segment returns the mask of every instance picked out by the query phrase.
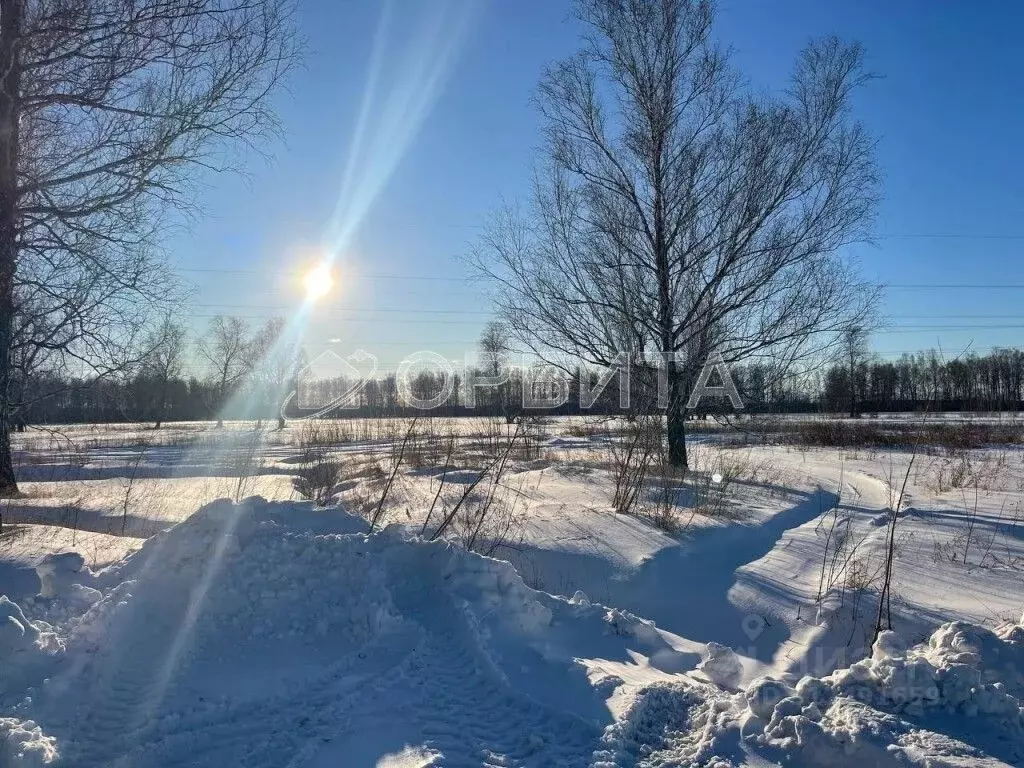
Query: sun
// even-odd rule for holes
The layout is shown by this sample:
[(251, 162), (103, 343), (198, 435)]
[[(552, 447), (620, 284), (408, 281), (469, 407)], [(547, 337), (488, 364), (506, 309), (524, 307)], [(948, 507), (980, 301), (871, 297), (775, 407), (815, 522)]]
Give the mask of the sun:
[(304, 280), (307, 300), (311, 302), (317, 301), (327, 295), (333, 286), (334, 280), (329, 265), (325, 263), (320, 263), (308, 272)]

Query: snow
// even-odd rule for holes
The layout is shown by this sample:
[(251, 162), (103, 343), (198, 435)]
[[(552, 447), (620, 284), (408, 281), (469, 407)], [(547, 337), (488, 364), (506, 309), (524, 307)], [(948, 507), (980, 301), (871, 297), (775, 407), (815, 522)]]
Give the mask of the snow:
[(823, 755), (841, 752), (852, 766), (857, 758), (890, 765), (921, 764), (930, 745), (945, 757), (977, 758), (979, 752), (967, 743), (984, 745), (991, 755), (1014, 765), (1024, 758), (1024, 714), (1018, 669), (1024, 653), (1024, 626), (1005, 627), (1000, 634), (964, 622), (952, 622), (939, 627), (926, 643), (905, 650), (895, 633), (883, 632), (875, 643), (872, 656), (820, 679), (805, 678), (790, 695), (782, 686), (768, 683), (751, 687), (760, 694), (769, 686), (771, 695), (747, 695), (752, 713), (767, 721), (769, 700), (787, 693), (775, 703), (763, 733), (751, 736), (755, 740), (801, 753), (812, 763)]
[(0, 718), (0, 765), (24, 768), (40, 768), (54, 763), (59, 757), (53, 738), (45, 735), (37, 724), (31, 721), (20, 721), (10, 718)]
[(39, 633), (38, 629), (27, 619), (20, 606), (12, 602), (5, 596), (0, 596), (0, 656), (8, 665), (15, 665), (19, 663), (21, 657), (36, 650)]
[[(682, 673), (692, 666), (674, 636), (628, 612), (594, 603), (580, 593), (567, 600), (530, 589), (509, 563), (469, 553), (445, 543), (413, 540), (398, 526), (370, 536), (362, 519), (301, 503), (250, 498), (237, 505), (225, 500), (207, 505), (112, 568), (94, 575), (72, 556), (53, 557), (41, 565), (48, 594), (32, 604), (67, 601), (82, 608), (59, 637), (13, 602), (0, 597), (5, 630), (0, 635), (0, 665), (21, 672), (22, 692), (5, 697), (8, 716), (0, 722), (6, 765), (46, 765), (60, 757), (61, 765), (439, 765), (465, 763), (503, 765), (726, 765), (791, 753), (810, 764), (922, 765), (934, 756), (1012, 761), (1023, 759), (1024, 626), (1006, 625), (995, 632), (963, 621), (944, 624), (923, 644), (908, 647), (893, 631), (881, 634), (869, 657), (818, 679), (758, 678), (737, 693), (742, 667), (735, 652), (719, 643), (706, 646), (700, 669), (716, 686)], [(100, 599), (77, 603), (72, 573), (91, 581)], [(984, 719), (966, 733), (949, 726), (964, 717)], [(631, 703), (617, 713), (609, 703), (625, 688)], [(609, 662), (630, 670), (631, 682), (607, 672)]]
[(738, 687), (742, 677), (743, 667), (735, 651), (727, 646), (714, 642), (708, 642), (706, 652), (706, 656), (697, 667), (713, 682), (720, 687), (730, 689)]
[(893, 633), (883, 633), (872, 656), (822, 678), (805, 677), (794, 686), (769, 676), (755, 680), (740, 694), (705, 690), (681, 684), (655, 685), (640, 693), (628, 714), (605, 732), (605, 748), (595, 766), (723, 765), (784, 763), (810, 766), (1019, 765), (1024, 758), (1024, 723), (1019, 674), (1024, 626), (1009, 625), (996, 634), (966, 623), (949, 623), (937, 629), (928, 642), (903, 650)]
[(752, 713), (763, 720), (771, 718), (777, 704), (791, 696), (793, 689), (781, 681), (767, 676), (755, 680), (747, 687), (745, 694), (747, 705)]
[[(557, 422), (541, 440), (541, 457), (513, 462), (504, 483), (519, 502), (524, 524), (515, 540), (484, 558), (448, 541), (424, 542), (416, 537), (442, 476), (431, 464), (399, 471), (381, 530), (369, 535), (364, 519), (347, 513), (372, 482), (354, 470), (339, 487), (336, 508), (291, 499), (297, 450), (286, 430), (259, 446), (258, 474), (239, 478), (199, 426), (169, 431), (138, 460), (134, 439), (153, 439), (146, 431), (92, 430), (74, 467), (37, 463), (27, 496), (3, 510), (21, 535), (0, 544), (0, 676), (0, 765), (129, 766), (759, 765), (1012, 765), (1024, 763), (1024, 621), (1020, 607), (1022, 455), (994, 449), (970, 452), (971, 486), (951, 488), (948, 469), (962, 456), (919, 455), (910, 474), (900, 520), (890, 630), (869, 643), (878, 603), (870, 569), (878, 562), (909, 454), (897, 451), (794, 450), (781, 446), (726, 447), (702, 435), (691, 452), (718, 500), (710, 512), (683, 491), (678, 531), (663, 530), (644, 514), (619, 515), (610, 508), (611, 475), (602, 466), (601, 438), (564, 437)], [(856, 543), (834, 569), (863, 565), (867, 587), (838, 577), (818, 600), (826, 535)], [(338, 446), (336, 456), (356, 467), (390, 456), (386, 440), (370, 438)], [(471, 456), (460, 456), (446, 474), (452, 484), (478, 471)], [(240, 426), (224, 430), (231, 446), (249, 439)], [(126, 475), (132, 465), (140, 477), (126, 494)], [(174, 444), (185, 434), (200, 446)]]
[[(11, 710), (21, 723), (35, 722), (59, 747), (63, 766), (105, 765), (122, 759), (136, 765), (307, 765), (370, 764), (388, 754), (392, 764), (430, 764), (438, 752), (447, 759), (545, 761), (585, 766), (611, 716), (606, 701), (619, 685), (593, 684), (583, 659), (609, 660), (630, 667), (646, 682), (667, 673), (639, 669), (649, 659), (672, 649), (654, 626), (626, 613), (546, 595), (530, 589), (508, 563), (468, 553), (448, 544), (410, 541), (396, 528), (368, 537), (362, 519), (296, 502), (270, 503), (254, 497), (237, 506), (225, 500), (205, 506), (187, 521), (148, 540), (139, 552), (92, 579), (104, 596), (69, 623), (64, 648)], [(12, 602), (9, 613), (33, 627)], [(17, 650), (33, 645), (19, 634)], [(13, 649), (2, 656), (5, 667), (12, 662)]]
[(84, 559), (78, 552), (66, 552), (45, 556), (35, 569), (40, 582), (38, 596), (44, 598), (54, 598), (65, 594), (74, 587), (79, 587), (78, 591), (92, 579), (92, 575), (85, 565)]

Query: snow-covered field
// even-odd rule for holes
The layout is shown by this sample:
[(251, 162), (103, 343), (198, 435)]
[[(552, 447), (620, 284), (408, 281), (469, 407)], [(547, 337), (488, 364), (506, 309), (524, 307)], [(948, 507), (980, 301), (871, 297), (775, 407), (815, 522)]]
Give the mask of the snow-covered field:
[[(292, 480), (311, 459), (308, 425), (254, 431), (253, 424), (93, 427), (21, 434), (16, 446), (24, 496), (0, 506), (0, 673), (0, 765), (138, 766), (717, 765), (1019, 765), (1024, 758), (1024, 630), (1022, 626), (1024, 452), (1008, 446), (971, 450), (849, 450), (730, 444), (728, 430), (704, 429), (691, 440), (693, 473), (668, 484), (654, 473), (630, 514), (614, 512), (613, 426), (577, 418), (538, 424), (491, 486), (478, 479), (510, 428), (477, 419), (423, 422), (405, 449), (406, 422), (342, 423), (314, 448), (341, 467), (332, 505), (322, 509), (299, 497)], [(901, 492), (892, 585), (892, 627), (871, 647), (890, 517)], [(448, 509), (453, 522), (431, 541)], [(490, 498), (490, 518), (474, 518)]]

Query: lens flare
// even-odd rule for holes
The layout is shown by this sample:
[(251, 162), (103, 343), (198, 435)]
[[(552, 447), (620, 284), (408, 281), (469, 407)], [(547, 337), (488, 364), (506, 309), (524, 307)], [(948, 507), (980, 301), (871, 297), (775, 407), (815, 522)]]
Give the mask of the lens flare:
[[(447, 81), (472, 23), (484, 6), (483, 0), (443, 0), (425, 5), (421, 15), (410, 14), (398, 0), (386, 0), (374, 37), (366, 83), (334, 212), (323, 233), (323, 260), (304, 276), (306, 299), (291, 316), (257, 365), (276, 386), (261, 396), (286, 404), (286, 392), (294, 386), (292, 371), (298, 369), (301, 347), (315, 304), (334, 288), (333, 263), (350, 249), (355, 233), (417, 136)], [(182, 619), (168, 646), (137, 715), (140, 723), (146, 721), (167, 694), (184, 657), (231, 546), (243, 509), (238, 505), (220, 520), (221, 528), (214, 533), (213, 551), (204, 565), (204, 575), (191, 589)], [(240, 449), (237, 440), (224, 439), (215, 461), (234, 460), (237, 453), (249, 463), (262, 447), (265, 434), (258, 391), (241, 387), (221, 407), (217, 416), (245, 419), (260, 414)], [(235, 495), (237, 501), (247, 494), (245, 481), (252, 468), (239, 470)], [(189, 466), (197, 459), (182, 457), (183, 465)], [(290, 372), (282, 375), (275, 361), (285, 361), (281, 368)]]
[(478, 0), (446, 0), (424, 5), (422, 12), (414, 13), (393, 0), (384, 3), (373, 41), (366, 83), (334, 212), (324, 232), (324, 247), (333, 254), (345, 253), (361, 223), (411, 146), (444, 88), (471, 28), (486, 4)]

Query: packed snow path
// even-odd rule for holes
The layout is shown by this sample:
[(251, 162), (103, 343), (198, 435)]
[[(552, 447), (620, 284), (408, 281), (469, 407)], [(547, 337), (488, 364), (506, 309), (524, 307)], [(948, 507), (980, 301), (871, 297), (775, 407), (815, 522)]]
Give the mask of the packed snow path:
[[(776, 617), (763, 615), (763, 607), (738, 595), (738, 587), (751, 578), (742, 568), (756, 562), (772, 550), (786, 532), (813, 520), (838, 503), (838, 496), (819, 490), (800, 503), (755, 526), (730, 525), (698, 533), (683, 546), (662, 549), (641, 566), (637, 574), (612, 586), (610, 602), (654, 621), (657, 626), (696, 641), (719, 643), (765, 663), (771, 662), (777, 650), (789, 637), (788, 626)], [(753, 593), (757, 594), (768, 586), (761, 583)]]
[(820, 517), (840, 502), (837, 495), (821, 489), (804, 495), (799, 502), (755, 524), (734, 523), (701, 529), (678, 545), (664, 546), (635, 566), (618, 566), (602, 553), (572, 552), (526, 545), (507, 555), (523, 573), (543, 574), (539, 581), (557, 585), (562, 574), (571, 573), (573, 586), (611, 606), (622, 608), (655, 622), (658, 628), (702, 643), (717, 642), (763, 664), (770, 664), (782, 645), (790, 639), (790, 618), (772, 614), (764, 594), (779, 585), (759, 579), (748, 569), (780, 545), (788, 533)]

